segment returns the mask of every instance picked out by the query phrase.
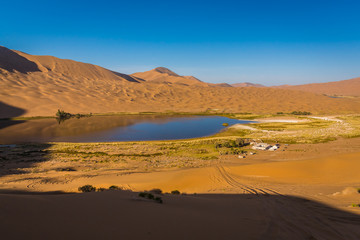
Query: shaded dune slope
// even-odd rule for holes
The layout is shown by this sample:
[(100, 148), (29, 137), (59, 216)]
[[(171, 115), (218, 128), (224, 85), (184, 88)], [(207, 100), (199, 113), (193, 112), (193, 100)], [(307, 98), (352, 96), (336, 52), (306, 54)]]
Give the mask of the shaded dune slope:
[(37, 64), (31, 61), (14, 51), (12, 51), (4, 47), (0, 46), (0, 69), (3, 69), (10, 72), (14, 72), (16, 71), (22, 73), (35, 72), (40, 70), (37, 65)]
[(184, 196), (163, 196), (164, 204), (158, 204), (151, 201), (146, 201), (136, 198), (137, 194), (131, 192), (109, 191), (100, 193), (52, 195), (29, 195), (0, 194), (2, 215), (0, 229), (5, 239), (25, 239), (30, 237), (36, 239), (171, 239), (330, 239), (359, 239), (360, 235), (358, 225), (360, 217), (354, 214), (335, 209), (320, 203), (301, 198), (279, 195), (213, 194), (209, 195), (203, 194)]
[[(128, 75), (111, 71), (95, 65), (57, 58), (50, 56), (36, 56), (16, 51), (6, 50), (7, 54), (11, 53), (17, 58), (9, 58), (3, 57), (8, 67), (0, 69), (0, 99), (5, 103), (25, 110), (24, 116), (47, 116), (54, 115), (58, 108), (74, 113), (140, 112), (151, 111), (161, 112), (168, 111), (193, 112), (205, 111), (211, 109), (221, 112), (238, 112), (271, 113), (279, 111), (287, 112), (296, 110), (309, 111), (316, 113), (351, 113), (360, 111), (360, 104), (350, 99), (336, 99), (311, 93), (271, 88), (260, 88), (248, 87), (244, 88), (222, 87), (200, 81), (191, 77), (183, 77), (165, 68), (157, 68), (147, 72)], [(21, 68), (23, 61), (37, 67), (27, 68)], [(0, 118), (9, 117), (9, 113), (0, 111)]]

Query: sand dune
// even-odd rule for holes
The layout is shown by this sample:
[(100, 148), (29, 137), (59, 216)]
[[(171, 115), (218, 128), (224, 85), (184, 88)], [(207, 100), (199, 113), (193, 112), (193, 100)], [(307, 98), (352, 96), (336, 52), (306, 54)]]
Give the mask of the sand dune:
[(207, 84), (192, 76), (181, 76), (166, 68), (162, 67), (160, 67), (144, 72), (140, 72), (132, 74), (131, 76), (137, 77), (143, 79), (147, 81), (171, 84), (177, 84), (191, 86), (195, 85), (200, 86), (207, 86)]
[[(36, 56), (16, 51), (9, 50), (2, 47), (2, 52), (0, 74), (0, 98), (3, 103), (24, 110), (23, 116), (53, 116), (59, 108), (69, 112), (76, 113), (141, 112), (151, 111), (160, 112), (168, 111), (187, 112), (201, 112), (216, 108), (218, 112), (242, 112), (265, 113), (300, 111), (309, 111), (313, 113), (352, 113), (360, 111), (360, 103), (350, 99), (336, 99), (310, 93), (289, 90), (269, 88), (241, 88), (223, 87), (205, 83), (189, 77), (182, 77), (168, 69), (158, 68), (147, 72), (128, 75), (114, 72), (98, 66), (49, 56)], [(0, 118), (12, 116), (6, 111), (0, 111)], [(9, 54), (14, 57), (8, 58)]]
[(332, 96), (360, 96), (360, 78), (355, 78), (353, 79), (340, 81), (323, 83), (318, 83), (299, 85), (289, 85), (275, 86), (278, 88), (287, 89), (298, 90), (302, 91), (315, 93), (320, 94), (324, 94)]
[(358, 226), (359, 216), (338, 210), (319, 203), (296, 197), (268, 195), (269, 196), (218, 194), (214, 195), (162, 196), (165, 204), (160, 204), (139, 199), (136, 193), (115, 191), (72, 195), (14, 195), (0, 194), (2, 206), (2, 217), (0, 229), (4, 239), (141, 239), (285, 239), (301, 240), (306, 239), (336, 239), (357, 240), (360, 235)]

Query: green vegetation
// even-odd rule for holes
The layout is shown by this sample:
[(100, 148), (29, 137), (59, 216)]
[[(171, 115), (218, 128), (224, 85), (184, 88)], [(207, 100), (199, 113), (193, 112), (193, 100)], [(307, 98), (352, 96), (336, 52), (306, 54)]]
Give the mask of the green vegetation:
[[(340, 136), (347, 138), (353, 138), (360, 137), (360, 115), (351, 115), (347, 116), (342, 116), (337, 118), (345, 122), (348, 126), (348, 131), (343, 131)], [(352, 131), (349, 131), (350, 130)]]
[(57, 114), (56, 112), (56, 117), (60, 119), (68, 119), (72, 117), (73, 115), (73, 114), (66, 112), (62, 110), (58, 109)]
[(82, 192), (94, 192), (96, 191), (96, 187), (95, 187), (91, 185), (85, 185), (78, 188), (78, 190)]
[(352, 204), (352, 207), (360, 207), (360, 204)]
[(92, 113), (88, 114), (82, 114), (76, 113), (78, 114), (72, 114), (59, 109), (58, 110), (56, 114), (55, 114), (59, 124), (63, 122), (68, 119), (73, 118), (77, 118), (77, 119), (85, 117), (89, 117), (92, 116)]

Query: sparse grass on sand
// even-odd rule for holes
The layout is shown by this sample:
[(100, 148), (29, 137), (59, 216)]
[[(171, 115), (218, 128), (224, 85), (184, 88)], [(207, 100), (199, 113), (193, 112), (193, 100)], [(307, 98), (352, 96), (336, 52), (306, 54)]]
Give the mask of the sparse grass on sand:
[[(323, 119), (319, 118), (305, 117), (293, 117), (294, 121), (292, 122), (262, 122), (247, 124), (253, 129), (233, 128), (229, 128), (225, 131), (216, 134), (215, 137), (226, 137), (230, 138), (237, 137), (256, 139), (268, 142), (274, 142), (294, 144), (297, 143), (321, 143), (335, 140), (342, 137), (348, 138), (355, 137), (360, 137), (360, 115), (350, 115), (348, 116), (342, 116), (330, 118), (323, 117)], [(274, 117), (269, 115), (270, 116), (262, 116), (262, 118), (269, 117)]]
[[(66, 183), (69, 178), (89, 178), (110, 173), (121, 175), (136, 173), (142, 173), (214, 166), (225, 157), (221, 155), (238, 155), (246, 152), (252, 151), (249, 146), (242, 147), (238, 146), (222, 147), (216, 147), (220, 144), (225, 146), (226, 142), (231, 143), (238, 138), (249, 139), (271, 143), (321, 143), (345, 137), (356, 137), (360, 132), (360, 115), (355, 115), (326, 119), (316, 119), (305, 117), (292, 117), (301, 122), (260, 122), (248, 125), (252, 129), (246, 129), (229, 127), (224, 131), (213, 136), (196, 139), (161, 141), (127, 142), (81, 143), (53, 143), (31, 144), (21, 144), (14, 146), (0, 147), (0, 162), (2, 166), (0, 177), (4, 175), (3, 182), (8, 181), (6, 177), (18, 179), (15, 181), (28, 181), (25, 179), (37, 177), (34, 181), (44, 183)], [(106, 185), (97, 187), (110, 187)]]

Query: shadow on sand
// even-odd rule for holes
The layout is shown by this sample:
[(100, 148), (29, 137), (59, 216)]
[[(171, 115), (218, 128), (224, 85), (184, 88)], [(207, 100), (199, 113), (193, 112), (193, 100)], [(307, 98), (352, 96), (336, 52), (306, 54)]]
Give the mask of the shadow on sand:
[(12, 106), (7, 104), (0, 101), (0, 129), (1, 129), (14, 125), (25, 122), (26, 121), (18, 120), (13, 120), (10, 118), (14, 118), (23, 115), (26, 111), (23, 109)]
[(165, 202), (161, 204), (152, 201), (139, 198), (138, 193), (127, 191), (109, 191), (93, 193), (75, 194), (61, 194), (47, 193), (43, 194), (14, 192), (8, 191), (0, 193), (0, 231), (3, 239), (328, 239), (360, 239), (360, 216), (355, 214), (333, 208), (321, 203), (297, 197), (277, 195), (219, 194), (174, 195), (160, 195)]
[(48, 148), (53, 145), (45, 143), (41, 144), (37, 143), (38, 144), (28, 144), (6, 145), (0, 145), (0, 177), (3, 177), (7, 175), (20, 174), (26, 173), (27, 169), (38, 163), (50, 160), (48, 157), (49, 152)]

